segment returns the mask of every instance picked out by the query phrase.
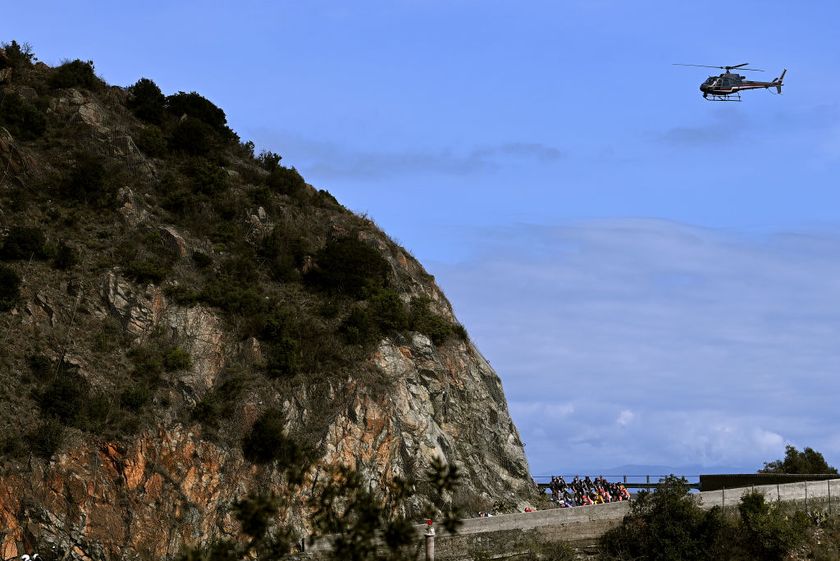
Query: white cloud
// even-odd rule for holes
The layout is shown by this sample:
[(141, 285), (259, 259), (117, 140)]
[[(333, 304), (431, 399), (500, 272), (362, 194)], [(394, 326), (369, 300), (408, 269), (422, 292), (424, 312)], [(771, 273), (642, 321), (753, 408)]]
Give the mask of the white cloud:
[(622, 427), (625, 427), (635, 420), (636, 416), (631, 410), (624, 409), (620, 412), (616, 420), (616, 424)]

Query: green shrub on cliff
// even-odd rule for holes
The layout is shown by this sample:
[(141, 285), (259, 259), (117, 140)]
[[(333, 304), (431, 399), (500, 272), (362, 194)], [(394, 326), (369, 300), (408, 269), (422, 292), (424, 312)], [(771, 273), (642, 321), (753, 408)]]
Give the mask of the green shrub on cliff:
[(70, 88), (82, 88), (90, 90), (95, 89), (103, 84), (95, 74), (93, 61), (74, 60), (65, 62), (53, 71), (53, 73), (49, 80), (49, 84), (53, 89)]
[(46, 238), (42, 230), (36, 227), (13, 226), (10, 230), (0, 249), (0, 259), (7, 260), (17, 260), (44, 259), (47, 257), (46, 246)]
[(187, 116), (176, 125), (169, 140), (169, 148), (174, 151), (190, 155), (200, 156), (207, 155), (219, 147), (219, 142), (216, 132), (211, 126), (196, 118)]
[(295, 168), (288, 168), (281, 166), (277, 166), (272, 170), (267, 179), (267, 185), (273, 192), (294, 198), (298, 198), (302, 196), (306, 188), (306, 184), (303, 178)]
[(316, 267), (307, 273), (305, 280), (309, 286), (328, 292), (345, 295), (357, 299), (362, 299), (387, 285), (390, 265), (373, 247), (353, 236), (330, 240), (315, 256)]
[(28, 43), (19, 44), (15, 39), (8, 42), (0, 43), (0, 47), (4, 50), (6, 59), (9, 63), (10, 67), (17, 71), (30, 66), (36, 58), (32, 46)]
[(26, 440), (32, 453), (37, 456), (48, 460), (59, 450), (64, 440), (64, 428), (60, 422), (52, 417), (44, 420), (33, 430), (27, 435)]
[(117, 189), (115, 185), (109, 180), (106, 168), (101, 158), (95, 154), (88, 152), (78, 152), (75, 156), (72, 166), (60, 186), (61, 193), (68, 199), (98, 207), (105, 207), (113, 205)]
[(302, 470), (307, 466), (307, 452), (301, 445), (286, 435), (285, 420), (283, 413), (278, 410), (269, 409), (255, 422), (249, 433), (242, 441), (242, 449), (244, 457), (249, 461), (258, 464), (273, 464), (280, 469), (287, 471), (291, 470), (298, 477), (302, 474)]
[(20, 295), (19, 291), (21, 280), (17, 273), (9, 267), (0, 263), (0, 312), (11, 310), (15, 305)]
[(468, 338), (466, 332), (461, 324), (456, 324), (435, 313), (431, 309), (431, 301), (425, 297), (419, 297), (412, 300), (411, 304), (409, 320), (409, 329), (427, 335), (435, 345), (440, 345), (452, 337), (456, 337), (465, 342)]
[(182, 91), (166, 97), (165, 104), (166, 110), (176, 118), (180, 118), (185, 115), (207, 125), (213, 131), (226, 138), (235, 138), (234, 134), (227, 126), (226, 116), (223, 110), (196, 92), (186, 93)]
[(141, 120), (154, 124), (159, 124), (163, 121), (166, 99), (160, 89), (154, 81), (146, 78), (141, 78), (134, 84), (128, 88), (129, 97), (127, 103), (128, 108)]
[(42, 136), (46, 130), (47, 124), (46, 116), (43, 111), (19, 95), (11, 92), (0, 95), (0, 124), (9, 130), (13, 136), (22, 140), (31, 140)]

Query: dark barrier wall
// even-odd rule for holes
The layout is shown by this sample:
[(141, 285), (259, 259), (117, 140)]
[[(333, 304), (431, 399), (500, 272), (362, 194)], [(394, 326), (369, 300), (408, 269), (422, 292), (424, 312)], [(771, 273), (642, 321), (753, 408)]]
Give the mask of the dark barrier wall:
[(723, 489), (750, 487), (754, 486), (792, 483), (808, 481), (819, 481), (840, 478), (837, 474), (776, 474), (755, 473), (751, 474), (734, 474), (700, 475), (700, 491), (711, 491)]

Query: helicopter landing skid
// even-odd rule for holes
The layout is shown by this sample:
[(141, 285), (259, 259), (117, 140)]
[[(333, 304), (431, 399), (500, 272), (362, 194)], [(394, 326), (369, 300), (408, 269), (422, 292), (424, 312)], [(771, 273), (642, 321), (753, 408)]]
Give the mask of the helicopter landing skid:
[(741, 97), (739, 92), (735, 94), (723, 95), (714, 95), (710, 94), (708, 95), (704, 95), (704, 99), (708, 101), (736, 102), (741, 102)]

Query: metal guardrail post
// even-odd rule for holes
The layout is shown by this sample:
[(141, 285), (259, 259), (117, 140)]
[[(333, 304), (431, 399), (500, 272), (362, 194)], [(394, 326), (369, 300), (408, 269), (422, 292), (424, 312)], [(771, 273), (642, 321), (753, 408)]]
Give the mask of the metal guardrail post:
[(807, 480), (804, 482), (805, 486), (805, 508), (807, 512), (808, 504), (808, 484)]
[(832, 513), (831, 496), (831, 485), (830, 487), (831, 479), (827, 480), (828, 501), (828, 511), (830, 517)]

